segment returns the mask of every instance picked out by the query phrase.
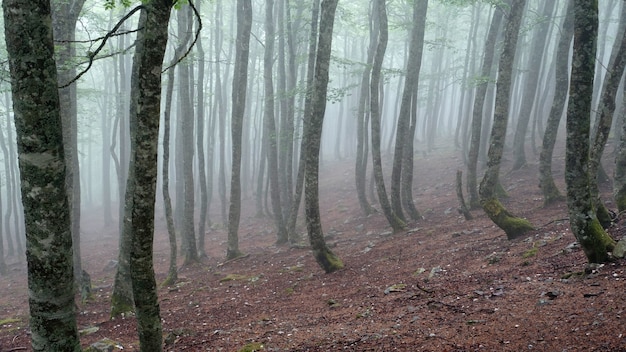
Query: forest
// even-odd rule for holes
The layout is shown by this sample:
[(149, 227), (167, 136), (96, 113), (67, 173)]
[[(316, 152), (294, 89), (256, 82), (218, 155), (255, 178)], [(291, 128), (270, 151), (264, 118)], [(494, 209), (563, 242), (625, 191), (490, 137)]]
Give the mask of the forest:
[(146, 0), (3, 0), (2, 89), (0, 112), (0, 352), (8, 351), (471, 351), (626, 351), (623, 315), (626, 241), (622, 225), (626, 204), (626, 114), (623, 78), (626, 65), (626, 4), (619, 0), (359, 0), (355, 1), (321, 0)]

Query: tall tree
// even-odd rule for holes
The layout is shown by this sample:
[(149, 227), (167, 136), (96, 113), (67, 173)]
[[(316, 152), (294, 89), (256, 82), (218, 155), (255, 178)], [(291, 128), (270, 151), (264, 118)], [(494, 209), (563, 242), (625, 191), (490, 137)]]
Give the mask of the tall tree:
[(574, 0), (574, 41), (567, 113), (566, 166), (565, 178), (567, 189), (567, 201), (571, 230), (581, 246), (589, 262), (594, 263), (606, 262), (609, 258), (608, 252), (613, 249), (615, 243), (602, 228), (595, 214), (594, 205), (590, 190), (589, 157), (590, 117), (592, 105), (595, 60), (597, 47), (598, 21), (598, 1)]
[(413, 202), (412, 194), (413, 162), (413, 143), (414, 135), (409, 133), (415, 130), (415, 123), (411, 123), (411, 113), (417, 109), (416, 102), (413, 98), (417, 92), (422, 58), (428, 0), (414, 1), (412, 27), (410, 31), (409, 51), (406, 69), (406, 74), (396, 132), (396, 142), (394, 152), (391, 182), (391, 202), (395, 213), (400, 213), (403, 207), (414, 221), (419, 219), (420, 215)]
[(251, 32), (252, 16), (251, 0), (237, 0), (237, 29), (235, 63), (233, 79), (232, 98), (231, 135), (232, 133), (232, 162), (231, 183), (230, 202), (228, 224), (228, 241), (227, 258), (231, 259), (242, 255), (238, 243), (238, 233), (241, 211), (241, 182), (240, 178), (242, 145), (242, 132), (245, 107), (248, 70), (249, 44)]
[(366, 109), (369, 102), (369, 84), (371, 73), (371, 69), (376, 48), (377, 37), (374, 33), (378, 33), (378, 20), (374, 17), (377, 16), (371, 8), (370, 13), (370, 29), (369, 42), (366, 60), (361, 77), (359, 96), (356, 115), (357, 123), (357, 143), (355, 173), (355, 183), (360, 207), (363, 214), (367, 216), (376, 211), (367, 200), (366, 191), (366, 181), (368, 153), (368, 134), (369, 109)]
[(487, 90), (494, 64), (493, 62), (497, 38), (499, 33), (503, 16), (503, 9), (496, 7), (493, 12), (492, 18), (488, 32), (485, 45), (480, 76), (477, 81), (475, 97), (472, 111), (471, 136), (468, 154), (467, 173), (467, 187), (468, 189), (470, 208), (479, 208), (480, 202), (478, 192), (477, 171), (484, 107), (487, 94)]
[(603, 227), (607, 228), (611, 225), (613, 218), (600, 198), (598, 185), (599, 179), (598, 175), (601, 168), (601, 160), (609, 135), (613, 121), (613, 117), (616, 107), (616, 97), (619, 85), (622, 80), (626, 63), (626, 7), (623, 3), (620, 18), (620, 22), (617, 35), (615, 39), (607, 69), (600, 93), (600, 99), (598, 108), (598, 112), (591, 138), (589, 166), (591, 196), (596, 209), (596, 215)]
[[(90, 291), (89, 282), (83, 282), (80, 239), (80, 222), (81, 196), (77, 138), (78, 131), (77, 118), (77, 104), (76, 81), (59, 90), (60, 108), (63, 127), (64, 150), (67, 163), (66, 180), (66, 185), (69, 196), (70, 216), (73, 246), (74, 277), (81, 288), (81, 293)], [(72, 62), (75, 56), (74, 44), (77, 21), (85, 0), (75, 0), (73, 1), (52, 1), (53, 27), (53, 34), (56, 41), (63, 43), (55, 48), (59, 84), (64, 85), (74, 78), (76, 71)]]
[(370, 100), (371, 122), (372, 154), (374, 178), (376, 182), (376, 186), (379, 202), (384, 214), (394, 231), (398, 231), (404, 228), (405, 226), (401, 213), (396, 213), (389, 202), (384, 182), (381, 152), (380, 148), (381, 142), (381, 113), (379, 92), (381, 71), (388, 39), (388, 27), (385, 0), (375, 0), (374, 14), (378, 14), (379, 28), (379, 33), (372, 33), (378, 37), (371, 75), (370, 82)]
[[(552, 161), (553, 153), (559, 126), (567, 98), (567, 91), (564, 89), (556, 89), (551, 108), (546, 125), (540, 154), (539, 177), (540, 185), (544, 198), (544, 205), (548, 205), (563, 198), (555, 184), (552, 174)], [(574, 29), (574, 1), (568, 1), (566, 12), (561, 28), (560, 37), (555, 54), (555, 82), (557, 87), (564, 87), (569, 85), (569, 55)]]
[(543, 1), (539, 22), (535, 27), (530, 46), (531, 45), (527, 67), (528, 73), (527, 73), (522, 94), (521, 107), (518, 118), (513, 141), (513, 170), (521, 169), (526, 163), (526, 158), (524, 149), (527, 132), (533, 105), (538, 106), (535, 98), (538, 85), (542, 60), (548, 36), (548, 30), (550, 26), (552, 15), (554, 11), (556, 1)]
[(66, 165), (64, 152), (57, 75), (55, 61), (50, 2), (46, 0), (3, 0), (3, 9), (6, 46), (8, 52), (14, 115), (17, 134), (21, 187), (26, 229), (26, 254), (28, 269), (28, 278), (31, 340), (33, 351), (81, 351), (77, 328), (74, 295), (74, 282), (69, 205), (65, 182)]
[(527, 220), (515, 216), (508, 211), (497, 198), (497, 187), (499, 183), (499, 174), (508, 120), (512, 72), (521, 21), (527, 0), (512, 0), (511, 6), (505, 27), (503, 45), (499, 64), (495, 108), (488, 152), (488, 167), (479, 188), (481, 206), (493, 222), (504, 231), (509, 239), (515, 238), (532, 229), (532, 225)]
[(338, 0), (323, 0), (321, 4), (319, 31), (313, 85), (311, 93), (311, 106), (310, 115), (305, 122), (308, 126), (303, 137), (303, 147), (305, 151), (305, 209), (309, 238), (314, 255), (318, 263), (325, 272), (329, 273), (343, 268), (343, 262), (328, 247), (325, 242), (321, 222), (319, 206), (319, 157), (322, 129), (326, 105), (327, 91), (334, 20)]
[(274, 109), (274, 103), (275, 97), (274, 93), (273, 80), (274, 42), (275, 38), (274, 29), (274, 4), (273, 0), (266, 0), (265, 35), (264, 70), (263, 69), (265, 98), (264, 101), (264, 136), (267, 140), (268, 175), (270, 186), (270, 191), (272, 211), (277, 232), (277, 244), (285, 244), (288, 240), (287, 232), (283, 218), (283, 212), (281, 206), (281, 197), (279, 184), (278, 161), (278, 137), (276, 127)]

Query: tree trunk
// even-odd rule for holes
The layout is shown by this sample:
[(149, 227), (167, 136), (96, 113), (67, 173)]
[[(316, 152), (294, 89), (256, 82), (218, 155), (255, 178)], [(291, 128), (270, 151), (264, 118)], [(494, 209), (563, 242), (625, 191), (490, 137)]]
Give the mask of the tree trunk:
[(77, 328), (74, 295), (74, 281), (69, 201), (66, 186), (66, 162), (64, 152), (57, 74), (54, 58), (54, 45), (51, 24), (51, 11), (49, 1), (4, 0), (3, 5), (6, 45), (8, 53), (14, 116), (16, 127), (22, 197), (25, 217), (30, 319), (29, 326), (33, 351), (81, 351)]
[(372, 142), (372, 153), (374, 174), (379, 201), (384, 214), (388, 221), (394, 231), (402, 230), (405, 226), (400, 214), (395, 213), (389, 201), (385, 187), (383, 175), (381, 152), (380, 148), (381, 142), (381, 135), (380, 119), (381, 111), (379, 101), (379, 90), (381, 69), (387, 44), (388, 36), (386, 8), (384, 0), (376, 0), (374, 13), (378, 15), (379, 27), (379, 33), (374, 33), (378, 38), (371, 76), (370, 83), (370, 99)]
[[(554, 182), (551, 169), (553, 152), (559, 126), (567, 98), (567, 91), (564, 89), (555, 89), (555, 93), (551, 108), (546, 125), (546, 129), (544, 133), (542, 147), (540, 155), (539, 176), (540, 185), (544, 198), (544, 205), (548, 205), (564, 199), (560, 193)], [(557, 87), (565, 87), (569, 85), (569, 53), (571, 45), (574, 28), (574, 22), (573, 1), (568, 1), (565, 17), (562, 24), (561, 35), (556, 49), (555, 66), (555, 82)]]
[[(197, 252), (199, 257), (206, 257), (205, 244), (205, 236), (207, 220), (208, 206), (208, 196), (204, 146), (204, 141), (205, 129), (204, 125), (205, 121), (205, 99), (204, 90), (205, 68), (205, 55), (202, 43), (202, 36), (197, 38), (196, 47), (198, 58), (197, 100), (196, 123), (196, 144), (198, 164), (200, 195), (200, 210), (198, 226)], [(198, 13), (200, 11), (201, 1), (196, 5)]]
[(230, 201), (228, 225), (228, 241), (227, 258), (232, 259), (242, 255), (238, 243), (238, 233), (241, 210), (241, 183), (240, 179), (241, 161), (241, 144), (244, 112), (245, 108), (247, 82), (249, 49), (249, 44), (251, 32), (252, 17), (251, 0), (237, 0), (237, 29), (235, 63), (233, 79), (232, 100), (231, 135), (232, 133), (232, 161), (231, 184)]
[(476, 88), (475, 98), (473, 104), (471, 130), (471, 139), (468, 154), (467, 177), (467, 187), (468, 191), (470, 208), (475, 209), (480, 206), (480, 202), (478, 193), (477, 168), (479, 154), (483, 116), (487, 93), (487, 89), (490, 82), (490, 77), (492, 69), (494, 65), (493, 61), (494, 57), (496, 43), (502, 20), (504, 10), (497, 8), (494, 10), (485, 45), (481, 73)]
[(480, 186), (480, 199), (481, 205), (492, 221), (506, 233), (509, 239), (513, 239), (522, 235), (533, 228), (530, 222), (522, 218), (517, 217), (507, 211), (497, 198), (497, 187), (499, 183), (499, 173), (507, 127), (512, 73), (515, 51), (519, 34), (519, 30), (526, 0), (513, 0), (504, 31), (504, 45), (500, 58), (496, 95), (496, 102), (488, 156), (488, 166)]
[(521, 106), (515, 131), (513, 145), (513, 170), (517, 170), (526, 165), (526, 158), (524, 149), (527, 132), (533, 105), (538, 108), (539, 104), (535, 100), (535, 95), (537, 88), (543, 55), (546, 45), (548, 31), (553, 14), (556, 1), (547, 1), (542, 4), (543, 7), (539, 24), (536, 25), (531, 43), (531, 48), (529, 53), (530, 57), (528, 61), (528, 69), (527, 77), (524, 83), (523, 95), (521, 99)]
[(626, 63), (626, 6), (622, 5), (622, 8), (618, 33), (613, 46), (610, 59), (600, 93), (600, 100), (598, 109), (597, 119), (595, 123), (591, 142), (589, 166), (590, 184), (591, 197), (596, 209), (596, 215), (601, 224), (605, 229), (611, 225), (613, 218), (600, 198), (598, 185), (599, 179), (599, 172), (601, 169), (601, 160), (606, 143), (608, 139), (616, 106), (615, 100), (619, 85), (622, 80)]
[(413, 203), (412, 197), (413, 161), (413, 141), (414, 137), (415, 125), (411, 118), (413, 112), (417, 110), (416, 102), (413, 98), (417, 92), (422, 58), (428, 0), (415, 1), (413, 8), (413, 24), (410, 34), (409, 53), (407, 61), (406, 74), (398, 121), (391, 179), (391, 201), (394, 213), (398, 214), (402, 212), (403, 204), (405, 209), (413, 220), (418, 220), (420, 216)]
[(567, 111), (566, 167), (565, 178), (567, 189), (567, 199), (571, 230), (574, 235), (579, 242), (589, 262), (594, 263), (606, 262), (609, 258), (608, 252), (613, 249), (615, 243), (602, 228), (595, 214), (590, 190), (589, 157), (589, 130), (593, 88), (598, 26), (598, 6), (596, 1), (574, 0), (574, 41), (571, 73), (570, 92)]
[(323, 0), (321, 4), (321, 11), (319, 27), (319, 35), (315, 66), (315, 71), (311, 95), (311, 114), (305, 122), (308, 126), (304, 139), (306, 143), (305, 154), (305, 209), (309, 239), (315, 257), (318, 263), (327, 274), (343, 268), (343, 263), (328, 247), (325, 242), (321, 222), (319, 206), (319, 155), (322, 129), (326, 104), (332, 37), (335, 12), (338, 0)]
[(370, 10), (370, 30), (369, 43), (367, 51), (367, 60), (361, 77), (359, 98), (356, 117), (357, 121), (357, 149), (355, 171), (355, 182), (359, 203), (362, 213), (367, 216), (377, 211), (370, 205), (367, 199), (366, 192), (366, 181), (368, 153), (368, 137), (368, 126), (366, 122), (368, 114), (366, 110), (367, 105), (370, 99), (369, 94), (369, 84), (371, 72), (371, 66), (373, 62), (375, 52), (378, 29), (378, 22), (375, 18), (376, 14)]

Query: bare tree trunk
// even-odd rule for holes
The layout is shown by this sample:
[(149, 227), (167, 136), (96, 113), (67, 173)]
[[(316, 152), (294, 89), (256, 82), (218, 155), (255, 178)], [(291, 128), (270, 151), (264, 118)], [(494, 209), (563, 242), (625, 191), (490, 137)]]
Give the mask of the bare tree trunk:
[(309, 125), (304, 136), (306, 161), (305, 172), (305, 209), (309, 238), (314, 255), (318, 263), (327, 274), (343, 268), (343, 263), (328, 247), (325, 242), (321, 222), (319, 206), (319, 157), (322, 129), (326, 104), (330, 59), (335, 12), (338, 0), (323, 0), (321, 4), (321, 10), (314, 79), (311, 95), (311, 114), (305, 123)]
[(241, 144), (244, 112), (245, 108), (248, 69), (249, 43), (251, 33), (252, 15), (251, 0), (237, 0), (237, 28), (235, 64), (233, 77), (231, 131), (232, 137), (232, 161), (231, 184), (230, 201), (228, 225), (228, 241), (227, 258), (231, 259), (242, 255), (238, 243), (238, 233), (241, 210), (241, 185), (240, 181), (241, 159)]
[(400, 214), (396, 214), (389, 201), (385, 187), (383, 176), (382, 162), (380, 146), (381, 142), (380, 131), (381, 131), (380, 122), (379, 89), (382, 63), (386, 49), (388, 36), (386, 8), (384, 0), (376, 0), (374, 13), (378, 14), (379, 26), (378, 41), (374, 58), (370, 82), (370, 102), (371, 118), (372, 140), (372, 153), (374, 174), (379, 201), (384, 214), (393, 230), (398, 231), (405, 227), (404, 221), (401, 219)]
[[(540, 155), (539, 176), (540, 185), (544, 198), (544, 206), (563, 199), (563, 198), (554, 182), (551, 169), (553, 152), (559, 126), (567, 98), (567, 91), (564, 89), (556, 89), (543, 138), (542, 147)], [(568, 1), (566, 12), (562, 25), (561, 36), (557, 45), (555, 56), (555, 82), (557, 87), (564, 87), (569, 85), (569, 66), (568, 61), (574, 28), (574, 24), (573, 1)]]

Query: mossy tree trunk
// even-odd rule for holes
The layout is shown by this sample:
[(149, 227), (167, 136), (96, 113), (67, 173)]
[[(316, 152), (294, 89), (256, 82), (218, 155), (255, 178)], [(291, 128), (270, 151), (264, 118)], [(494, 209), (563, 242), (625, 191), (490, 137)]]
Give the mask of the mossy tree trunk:
[[(567, 90), (563, 89), (555, 89), (552, 105), (546, 124), (540, 155), (539, 176), (540, 185), (544, 198), (544, 205), (549, 205), (564, 198), (559, 191), (555, 184), (552, 174), (552, 161), (553, 153), (559, 126), (567, 98)], [(574, 24), (573, 1), (568, 1), (566, 12), (561, 28), (560, 37), (555, 54), (555, 77), (556, 87), (565, 87), (569, 85), (569, 54), (573, 33)]]
[(162, 329), (153, 262), (153, 248), (157, 169), (157, 159), (161, 95), (161, 73), (168, 36), (168, 24), (173, 3), (169, 0), (154, 0), (145, 4), (139, 19), (136, 45), (131, 80), (130, 132), (131, 152), (127, 185), (127, 198), (124, 223), (130, 227), (131, 240), (130, 271), (140, 348), (141, 351), (162, 351)]
[(496, 43), (502, 20), (503, 14), (503, 10), (497, 7), (494, 11), (486, 40), (481, 70), (481, 75), (477, 84), (472, 113), (471, 132), (470, 144), (468, 153), (467, 176), (467, 186), (469, 198), (470, 208), (475, 209), (480, 206), (480, 200), (478, 192), (477, 175), (477, 168), (480, 144), (483, 115), (483, 108), (485, 104), (485, 99), (489, 82), (489, 78), (492, 70)]
[(50, 2), (40, 0), (3, 0), (3, 9), (6, 45), (8, 53), (15, 124), (16, 125), (22, 198), (26, 231), (26, 255), (28, 270), (28, 281), (30, 318), (29, 326), (33, 351), (81, 351), (77, 329), (74, 293), (73, 257), (69, 203), (65, 185), (66, 173), (57, 74), (55, 62)]
[(608, 253), (616, 244), (602, 228), (595, 214), (590, 187), (589, 159), (590, 115), (591, 114), (598, 27), (598, 5), (596, 1), (574, 0), (574, 42), (567, 114), (566, 166), (565, 179), (567, 187), (567, 199), (571, 230), (581, 246), (589, 262), (594, 263), (606, 262), (609, 258)]
[(604, 228), (608, 228), (611, 224), (613, 220), (608, 210), (602, 201), (599, 194), (599, 174), (602, 169), (601, 164), (601, 160), (609, 135), (616, 106), (616, 97), (619, 85), (624, 73), (624, 69), (626, 65), (626, 7), (623, 3), (620, 18), (618, 34), (613, 45), (611, 55), (601, 89), (597, 116), (591, 141), (589, 168), (591, 197), (596, 208), (596, 216)]
[(378, 15), (377, 19), (379, 26), (379, 32), (371, 34), (378, 37), (371, 75), (370, 82), (370, 102), (371, 124), (372, 152), (373, 170), (378, 198), (383, 212), (394, 232), (402, 230), (406, 226), (403, 217), (402, 212), (396, 213), (392, 207), (389, 200), (384, 182), (381, 152), (381, 117), (379, 95), (381, 70), (388, 40), (388, 27), (385, 0), (378, 0), (374, 2), (374, 14)]
[(237, 29), (235, 63), (234, 69), (232, 95), (232, 110), (231, 123), (232, 145), (232, 164), (231, 179), (230, 202), (228, 218), (228, 241), (227, 258), (232, 259), (242, 255), (238, 243), (238, 233), (241, 211), (241, 182), (240, 177), (241, 165), (243, 120), (245, 107), (248, 69), (249, 45), (251, 33), (252, 15), (251, 0), (237, 0)]
[(322, 0), (321, 5), (319, 33), (313, 82), (311, 93), (311, 113), (307, 120), (308, 127), (303, 138), (306, 142), (305, 151), (305, 168), (304, 179), (305, 209), (309, 239), (315, 258), (324, 271), (329, 273), (343, 268), (343, 263), (328, 247), (325, 242), (321, 222), (319, 206), (319, 155), (323, 122), (326, 106), (327, 88), (329, 77), (329, 70), (334, 18), (338, 0)]
[(527, 0), (513, 0), (504, 31), (503, 47), (500, 58), (497, 83), (494, 116), (488, 153), (488, 166), (480, 186), (480, 199), (481, 205), (492, 221), (506, 233), (509, 239), (513, 239), (522, 235), (526, 232), (533, 229), (531, 223), (510, 213), (497, 198), (497, 189), (499, 182), (499, 173), (507, 127), (510, 97), (511, 79), (516, 48), (522, 16)]

